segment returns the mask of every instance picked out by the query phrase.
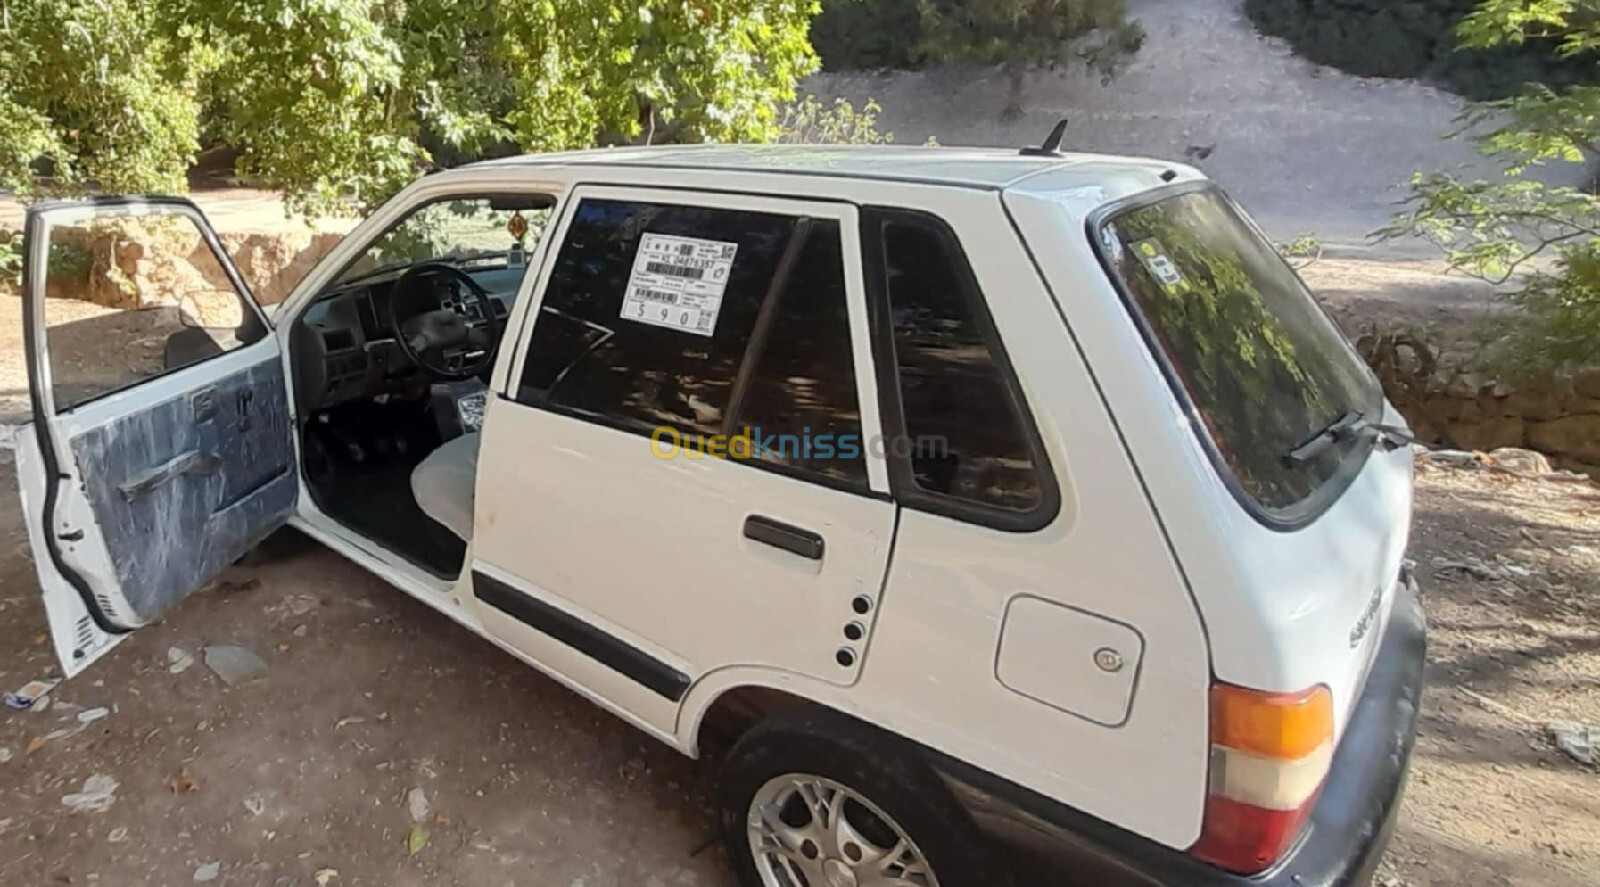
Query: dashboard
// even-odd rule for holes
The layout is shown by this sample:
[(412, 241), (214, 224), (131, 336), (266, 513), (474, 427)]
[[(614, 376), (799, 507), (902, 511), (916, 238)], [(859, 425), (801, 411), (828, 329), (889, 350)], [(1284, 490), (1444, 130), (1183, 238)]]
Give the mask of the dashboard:
[[(303, 313), (292, 336), (300, 407), (308, 414), (354, 400), (369, 399), (385, 394), (403, 394), (426, 388), (431, 378), (405, 356), (388, 327), (393, 286), (405, 269), (400, 267), (391, 273), (327, 291)], [(490, 294), (496, 319), (504, 323), (528, 268), (524, 265), (476, 267), (468, 265), (462, 269)], [(483, 319), (477, 299), (456, 292), (453, 286), (440, 285), (427, 298), (437, 300), (437, 307), (453, 310), (472, 321)]]

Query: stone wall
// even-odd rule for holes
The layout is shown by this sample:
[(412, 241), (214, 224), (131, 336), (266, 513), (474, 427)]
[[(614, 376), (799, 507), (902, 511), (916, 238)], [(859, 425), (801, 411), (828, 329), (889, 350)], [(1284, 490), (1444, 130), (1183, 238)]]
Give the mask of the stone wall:
[[(144, 226), (134, 219), (87, 228), (59, 229), (52, 236), (53, 253), (47, 291), (51, 297), (76, 299), (115, 308), (131, 309), (176, 303), (181, 297), (204, 291), (232, 291), (228, 280), (198, 231), (183, 225)], [(219, 240), (260, 304), (274, 304), (284, 299), (315, 264), (341, 242), (344, 235), (306, 230), (265, 233), (236, 232), (219, 234)]]
[(1410, 333), (1364, 335), (1358, 339), (1358, 349), (1377, 373), (1391, 402), (1404, 414), (1423, 443), (1460, 449), (1488, 451), (1503, 448), (1526, 448), (1547, 454), (1558, 467), (1583, 471), (1600, 476), (1600, 367), (1542, 380), (1513, 383), (1488, 377), (1467, 367), (1441, 364), (1433, 348)]

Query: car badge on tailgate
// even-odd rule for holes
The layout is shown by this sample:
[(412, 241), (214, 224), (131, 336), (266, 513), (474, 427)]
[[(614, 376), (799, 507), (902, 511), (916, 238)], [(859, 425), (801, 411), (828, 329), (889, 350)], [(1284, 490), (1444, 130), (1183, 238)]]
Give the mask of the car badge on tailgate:
[(1372, 594), (1356, 623), (1352, 628), (1349, 635), (1349, 645), (1351, 649), (1357, 648), (1370, 632), (1380, 613), (1384, 590), (1380, 585)]

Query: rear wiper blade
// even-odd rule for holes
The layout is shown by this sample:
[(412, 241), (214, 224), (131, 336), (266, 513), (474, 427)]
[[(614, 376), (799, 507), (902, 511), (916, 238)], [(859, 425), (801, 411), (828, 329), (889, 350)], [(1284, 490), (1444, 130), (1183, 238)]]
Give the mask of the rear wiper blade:
[(1284, 460), (1288, 465), (1296, 467), (1309, 463), (1322, 455), (1333, 446), (1346, 442), (1367, 439), (1376, 443), (1386, 451), (1392, 451), (1401, 447), (1415, 444), (1419, 441), (1405, 428), (1373, 422), (1362, 413), (1353, 411), (1346, 414), (1308, 440), (1285, 455)]

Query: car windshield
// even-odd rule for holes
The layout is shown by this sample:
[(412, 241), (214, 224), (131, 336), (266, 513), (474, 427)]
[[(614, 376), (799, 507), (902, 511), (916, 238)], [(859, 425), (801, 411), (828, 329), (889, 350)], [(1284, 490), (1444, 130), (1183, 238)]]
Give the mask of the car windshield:
[(372, 241), (357, 260), (344, 270), (336, 282), (336, 286), (423, 261), (443, 261), (456, 263), (504, 261), (515, 248), (531, 248), (546, 225), (550, 211), (541, 199), (475, 197), (445, 200), (424, 204)]
[(1250, 497), (1269, 512), (1283, 512), (1305, 501), (1338, 473), (1345, 459), (1363, 448), (1357, 436), (1343, 436), (1308, 459), (1292, 459), (1289, 455), (1353, 413), (1381, 422), (1382, 390), (1354, 349), (1276, 250), (1218, 192), (1188, 192), (1117, 213), (1101, 225), (1100, 239), (1109, 267), (1135, 305), (1154, 349), (1158, 347), (1221, 462)]

